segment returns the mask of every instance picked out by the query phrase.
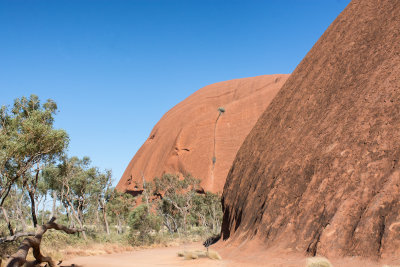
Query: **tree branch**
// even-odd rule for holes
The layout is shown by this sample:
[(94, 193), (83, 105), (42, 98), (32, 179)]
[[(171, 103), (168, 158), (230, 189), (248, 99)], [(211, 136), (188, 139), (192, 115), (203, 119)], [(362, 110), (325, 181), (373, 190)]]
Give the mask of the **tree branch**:
[[(41, 254), (40, 247), (41, 241), (43, 236), (48, 229), (53, 229), (63, 231), (69, 234), (72, 234), (83, 231), (83, 229), (74, 229), (76, 228), (71, 229), (65, 226), (55, 223), (56, 218), (52, 217), (49, 222), (45, 224), (38, 228), (34, 236), (32, 237), (28, 237), (23, 240), (16, 253), (10, 256), (10, 260), (6, 266), (9, 267), (20, 267), (27, 263), (33, 266), (45, 262), (51, 267), (55, 267), (56, 265), (50, 257), (46, 257)], [(30, 248), (34, 249), (33, 250), (33, 254), (35, 258), (35, 261), (27, 262), (26, 258)]]
[(1, 238), (0, 239), (0, 244), (8, 242), (11, 242), (16, 240), (21, 237), (26, 236), (35, 236), (35, 233), (19, 232), (14, 235)]

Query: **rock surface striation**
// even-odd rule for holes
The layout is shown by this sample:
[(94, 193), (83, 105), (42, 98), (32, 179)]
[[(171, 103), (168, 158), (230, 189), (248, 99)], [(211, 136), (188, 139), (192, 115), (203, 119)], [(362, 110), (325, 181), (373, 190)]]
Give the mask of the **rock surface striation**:
[[(129, 164), (118, 184), (117, 188), (122, 191), (129, 191), (134, 194), (138, 194), (142, 191), (143, 177), (148, 181), (165, 173), (190, 174), (199, 179), (204, 190), (215, 192), (222, 192), (226, 177), (237, 151), (245, 138), (263, 112), (285, 82), (288, 75), (267, 75), (221, 82), (207, 86), (197, 91), (167, 112), (154, 127), (149, 137), (138, 151)], [(225, 111), (219, 116), (218, 107), (223, 107)], [(215, 165), (212, 163), (215, 156)]]
[(353, 0), (331, 25), (298, 66), (253, 128), (239, 150), (228, 175), (223, 194), (224, 213), (223, 226), (223, 238), (232, 244), (248, 244), (254, 242), (268, 248), (299, 252), (312, 255), (320, 254), (330, 257), (355, 256), (381, 258), (400, 256), (400, 26), (400, 1), (388, 0)]

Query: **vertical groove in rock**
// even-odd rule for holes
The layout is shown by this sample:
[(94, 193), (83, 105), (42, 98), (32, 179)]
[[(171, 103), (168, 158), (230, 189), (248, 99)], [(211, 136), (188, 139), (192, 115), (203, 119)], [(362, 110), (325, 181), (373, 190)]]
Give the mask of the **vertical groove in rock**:
[[(138, 192), (142, 189), (141, 174), (142, 170), (146, 180), (151, 180), (155, 177), (167, 173), (184, 174), (189, 173), (200, 180), (204, 190), (215, 192), (222, 192), (226, 177), (237, 151), (246, 136), (252, 128), (261, 114), (265, 109), (284, 83), (289, 75), (283, 74), (267, 75), (221, 82), (207, 86), (197, 91), (167, 112), (154, 127), (148, 138), (133, 158), (127, 167), (117, 186), (120, 191)], [(227, 110), (216, 119), (219, 106)], [(213, 157), (218, 157), (214, 164)]]

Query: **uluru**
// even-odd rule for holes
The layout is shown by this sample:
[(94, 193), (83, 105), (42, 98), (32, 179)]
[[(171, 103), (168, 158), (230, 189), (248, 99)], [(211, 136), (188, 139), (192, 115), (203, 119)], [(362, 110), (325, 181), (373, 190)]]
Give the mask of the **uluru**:
[(384, 0), (353, 0), (330, 26), (294, 71), (252, 129), (239, 150), (227, 177), (223, 193), (224, 214), (222, 235), (227, 244), (278, 250), (298, 252), (304, 255), (322, 255), (328, 257), (356, 256), (376, 259), (400, 257), (400, 26), (400, 2)]
[(196, 178), (201, 180), (201, 186), (205, 191), (222, 192), (226, 177), (237, 151), (245, 138), (254, 125), (261, 114), (266, 108), (290, 75), (284, 74), (278, 74), (231, 80), (210, 85), (197, 91), (168, 111), (153, 128), (148, 138), (132, 159), (119, 182), (117, 188), (122, 191), (129, 191), (136, 195), (141, 192), (143, 180), (148, 181), (165, 173), (184, 175), (189, 174)]

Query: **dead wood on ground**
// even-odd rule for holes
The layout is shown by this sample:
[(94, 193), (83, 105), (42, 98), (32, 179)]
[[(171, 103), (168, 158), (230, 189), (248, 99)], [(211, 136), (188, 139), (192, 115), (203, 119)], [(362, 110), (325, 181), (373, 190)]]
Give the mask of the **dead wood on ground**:
[[(55, 223), (56, 218), (52, 217), (49, 222), (39, 227), (36, 232), (34, 236), (28, 237), (23, 240), (16, 253), (10, 256), (10, 259), (6, 267), (19, 267), (24, 265), (29, 266), (34, 266), (41, 263), (47, 263), (47, 265), (51, 267), (55, 267), (56, 263), (49, 257), (44, 256), (41, 254), (40, 247), (41, 241), (43, 236), (47, 230), (52, 229), (63, 231), (68, 234), (72, 234), (83, 231), (83, 229), (71, 229), (59, 224)], [(27, 261), (26, 259), (28, 252), (31, 247), (33, 250), (33, 255), (35, 259), (34, 261)]]

